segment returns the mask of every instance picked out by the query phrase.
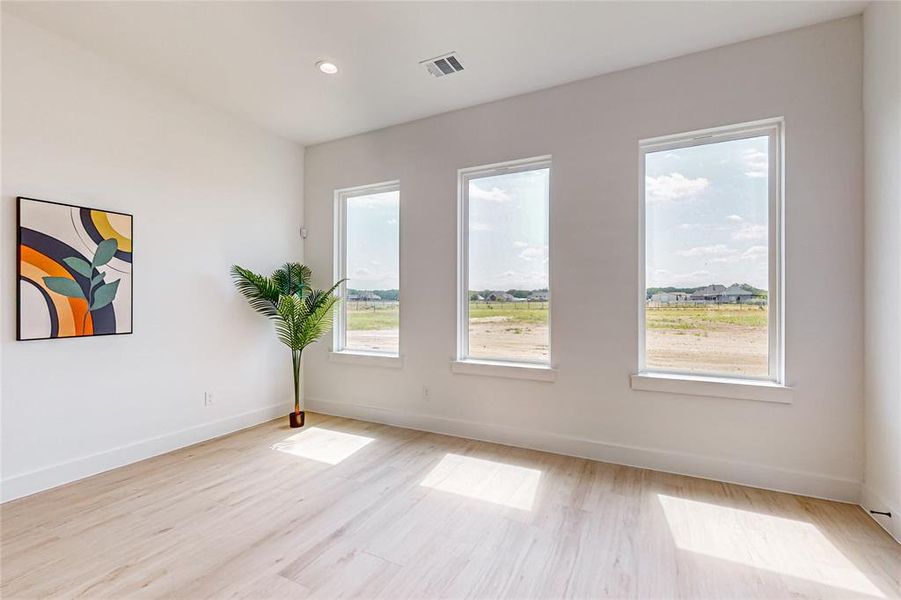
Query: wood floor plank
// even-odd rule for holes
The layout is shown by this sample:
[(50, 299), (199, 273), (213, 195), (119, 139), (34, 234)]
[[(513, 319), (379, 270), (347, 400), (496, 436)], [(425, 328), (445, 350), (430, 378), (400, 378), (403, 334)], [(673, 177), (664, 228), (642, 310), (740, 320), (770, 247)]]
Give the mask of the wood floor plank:
[(305, 429), (291, 431), (281, 419), (0, 506), (0, 594), (4, 598), (387, 598), (901, 598), (901, 548), (856, 506), (310, 413)]

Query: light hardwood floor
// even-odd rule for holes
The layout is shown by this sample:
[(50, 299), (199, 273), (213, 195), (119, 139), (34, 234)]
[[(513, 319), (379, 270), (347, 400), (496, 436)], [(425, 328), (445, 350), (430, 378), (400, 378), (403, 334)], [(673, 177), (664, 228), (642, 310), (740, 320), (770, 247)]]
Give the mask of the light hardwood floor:
[(2, 598), (92, 597), (101, 598), (456, 598), (609, 597), (678, 598), (899, 597), (901, 550), (859, 507), (333, 417), (309, 415), (308, 426), (298, 432), (279, 420), (87, 479), (2, 506)]

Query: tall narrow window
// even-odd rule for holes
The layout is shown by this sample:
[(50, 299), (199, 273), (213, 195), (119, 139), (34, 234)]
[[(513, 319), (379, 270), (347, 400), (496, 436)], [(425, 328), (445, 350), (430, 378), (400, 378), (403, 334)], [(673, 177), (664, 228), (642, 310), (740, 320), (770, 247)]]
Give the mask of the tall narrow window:
[(642, 142), (643, 256), (642, 266), (644, 275), (640, 327), (642, 334), (640, 370), (650, 372), (782, 381), (780, 280), (781, 276), (781, 122), (772, 121)]
[(528, 160), (460, 171), (458, 358), (462, 360), (517, 362), (546, 364), (550, 362), (549, 309), (549, 254), (548, 236), (550, 160), (545, 158)]
[(347, 279), (342, 288), (343, 301), (336, 313), (336, 326), (334, 330), (334, 346), (336, 351), (399, 355), (399, 186), (396, 182), (336, 191), (335, 221), (336, 229), (335, 270), (338, 277)]

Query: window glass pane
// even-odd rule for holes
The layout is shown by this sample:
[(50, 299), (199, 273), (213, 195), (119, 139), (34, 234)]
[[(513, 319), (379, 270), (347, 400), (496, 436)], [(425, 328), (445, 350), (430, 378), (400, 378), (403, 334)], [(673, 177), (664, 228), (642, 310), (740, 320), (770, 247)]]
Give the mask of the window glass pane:
[(399, 337), (399, 190), (346, 198), (346, 274), (347, 280), (345, 349), (397, 354)]
[(753, 377), (768, 376), (768, 289), (769, 273), (768, 206), (768, 137), (763, 136), (645, 154), (646, 254), (646, 366), (647, 370)]
[(549, 362), (548, 227), (549, 167), (534, 170), (470, 179), (468, 185), (468, 208), (469, 358), (542, 362)]

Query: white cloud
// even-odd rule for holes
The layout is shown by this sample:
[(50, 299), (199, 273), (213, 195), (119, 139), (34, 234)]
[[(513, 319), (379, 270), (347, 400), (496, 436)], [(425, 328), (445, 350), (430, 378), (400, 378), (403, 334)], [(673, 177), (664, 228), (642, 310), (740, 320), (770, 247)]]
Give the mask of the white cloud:
[(745, 175), (750, 178), (764, 178), (768, 176), (768, 153), (759, 150), (748, 148), (742, 152), (742, 160), (746, 170)]
[(513, 241), (513, 246), (517, 248), (525, 248), (529, 246), (529, 244), (525, 242), (521, 241)]
[(765, 259), (768, 255), (768, 248), (765, 246), (759, 246), (753, 246), (749, 248), (742, 254), (742, 258), (747, 260), (756, 261), (761, 259)]
[(508, 202), (510, 198), (509, 194), (504, 190), (495, 186), (488, 190), (483, 189), (476, 183), (470, 182), (469, 196), (470, 200), (480, 200), (492, 202), (503, 203)]
[(398, 220), (393, 218), (386, 221), (386, 223), (390, 225), (393, 225), (398, 223)]
[(679, 173), (674, 172), (668, 175), (661, 175), (656, 177), (646, 176), (646, 199), (648, 203), (676, 202), (690, 200), (696, 197), (709, 187), (709, 180), (702, 177), (690, 179)]
[(732, 264), (744, 261), (755, 262), (766, 259), (768, 255), (768, 248), (765, 246), (757, 245), (749, 248), (740, 254), (736, 252), (714, 258), (710, 261), (711, 263)]
[(676, 275), (677, 279), (680, 278), (696, 280), (700, 279), (705, 281), (709, 279), (715, 275), (711, 271), (705, 270), (699, 270), (686, 274), (682, 274)]
[(348, 287), (360, 289), (388, 289), (397, 287), (397, 272), (387, 269), (383, 266), (379, 267), (375, 267), (371, 269), (360, 265), (359, 267), (353, 268), (349, 275)]
[(680, 230), (692, 230), (699, 229), (703, 227), (703, 225), (699, 223), (681, 223), (676, 228)]
[(470, 229), (472, 231), (480, 232), (484, 232), (493, 231), (494, 229), (492, 226), (481, 222), (476, 222), (471, 224)]
[(750, 241), (766, 239), (768, 234), (768, 230), (766, 226), (757, 224), (746, 224), (732, 234), (732, 239), (739, 241)]
[(386, 192), (361, 196), (357, 196), (348, 198), (348, 203), (355, 208), (367, 208), (390, 207), (396, 207), (398, 204), (399, 193), (395, 191), (390, 192)]
[(547, 253), (547, 247), (543, 246), (530, 246), (523, 249), (518, 256), (523, 259), (529, 261), (535, 258), (544, 258)]
[(734, 214), (726, 217), (727, 220), (731, 222), (735, 222), (736, 223), (744, 221), (744, 220), (741, 216)]
[(738, 251), (723, 244), (714, 244), (716, 245), (699, 246), (678, 252), (680, 256), (688, 257), (711, 256), (721, 256), (734, 254)]
[(507, 270), (490, 273), (485, 273), (474, 279), (470, 279), (470, 289), (479, 290), (491, 289), (504, 290), (513, 288), (520, 289), (536, 289), (548, 287), (547, 271), (535, 264), (535, 270)]
[(656, 269), (651, 277), (647, 282), (648, 287), (665, 286), (690, 287), (699, 287), (711, 283), (716, 277), (711, 271), (705, 270), (698, 270), (686, 273), (674, 273), (665, 269)]

